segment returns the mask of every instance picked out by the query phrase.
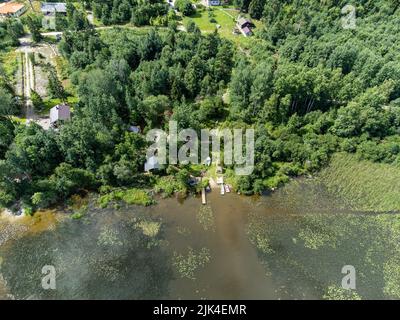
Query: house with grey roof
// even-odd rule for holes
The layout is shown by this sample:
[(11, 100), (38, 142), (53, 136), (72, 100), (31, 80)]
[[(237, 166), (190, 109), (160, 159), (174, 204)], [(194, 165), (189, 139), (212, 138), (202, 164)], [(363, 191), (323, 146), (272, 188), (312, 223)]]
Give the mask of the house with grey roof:
[(54, 15), (57, 13), (62, 14), (66, 14), (67, 12), (67, 10), (66, 3), (56, 2), (43, 2), (41, 6), (41, 12), (45, 15)]
[(253, 33), (251, 28), (255, 27), (255, 25), (249, 20), (243, 17), (239, 17), (237, 20), (237, 27), (240, 31), (245, 37), (251, 36)]

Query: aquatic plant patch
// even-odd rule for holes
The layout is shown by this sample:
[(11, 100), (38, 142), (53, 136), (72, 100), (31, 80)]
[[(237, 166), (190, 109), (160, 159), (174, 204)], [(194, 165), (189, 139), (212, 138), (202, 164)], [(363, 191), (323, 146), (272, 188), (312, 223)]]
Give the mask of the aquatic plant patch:
[(352, 209), (359, 211), (379, 211), (383, 212), (396, 211), (400, 211), (400, 169), (393, 165), (379, 163), (375, 163), (368, 161), (359, 161), (355, 155), (342, 153), (334, 155), (329, 166), (318, 175), (319, 180), (327, 187), (330, 192), (340, 195)]
[(202, 226), (205, 231), (215, 231), (215, 227), (214, 216), (213, 211), (210, 205), (202, 205), (199, 210), (196, 216), (196, 217), (198, 221)]
[(204, 247), (200, 249), (197, 253), (194, 249), (189, 247), (188, 252), (186, 255), (174, 253), (173, 261), (173, 265), (178, 273), (182, 278), (187, 278), (191, 280), (195, 280), (196, 278), (195, 274), (198, 269), (203, 267), (210, 261), (211, 257), (210, 250)]

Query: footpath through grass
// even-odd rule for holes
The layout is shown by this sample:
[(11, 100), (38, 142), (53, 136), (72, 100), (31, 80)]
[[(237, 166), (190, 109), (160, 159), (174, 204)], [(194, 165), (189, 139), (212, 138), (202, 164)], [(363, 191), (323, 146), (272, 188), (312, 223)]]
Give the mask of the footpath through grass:
[(328, 190), (337, 194), (343, 198), (354, 210), (383, 212), (392, 211), (400, 211), (400, 168), (390, 165), (357, 160), (356, 156), (342, 153), (335, 155), (332, 159), (331, 164), (319, 174), (320, 180), (327, 186)]

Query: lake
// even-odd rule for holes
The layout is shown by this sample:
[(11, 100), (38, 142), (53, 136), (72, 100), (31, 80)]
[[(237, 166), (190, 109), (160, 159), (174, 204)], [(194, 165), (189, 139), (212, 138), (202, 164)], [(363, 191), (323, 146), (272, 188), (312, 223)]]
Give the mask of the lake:
[[(174, 198), (157, 200), (157, 204), (149, 207), (126, 206), (98, 209), (91, 200), (87, 214), (77, 221), (65, 213), (52, 211), (42, 212), (32, 217), (13, 218), (3, 214), (0, 220), (0, 299), (17, 299), (318, 299), (333, 297), (340, 291), (343, 265), (353, 265), (356, 271), (356, 295), (364, 299), (386, 299), (399, 297), (400, 216), (394, 213), (352, 212), (344, 201), (327, 191), (322, 183), (312, 180), (300, 179), (269, 195), (256, 197), (248, 197), (230, 193), (223, 196), (216, 190), (207, 195), (207, 205), (202, 205), (199, 197), (189, 197), (183, 201)], [(56, 273), (56, 290), (42, 289), (42, 268), (47, 265), (54, 266)]]

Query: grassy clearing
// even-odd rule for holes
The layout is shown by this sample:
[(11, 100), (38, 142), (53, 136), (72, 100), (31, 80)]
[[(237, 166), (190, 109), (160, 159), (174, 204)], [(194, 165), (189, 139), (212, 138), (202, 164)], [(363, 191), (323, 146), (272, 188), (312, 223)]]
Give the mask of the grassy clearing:
[(356, 210), (367, 211), (400, 211), (400, 168), (386, 164), (373, 163), (368, 161), (358, 161), (354, 155), (344, 154), (341, 153), (334, 156), (330, 165), (319, 174), (319, 179), (327, 186), (328, 190), (344, 198), (350, 207)]
[[(239, 10), (231, 8), (222, 8), (214, 8), (209, 11), (207, 10), (199, 10), (192, 16), (183, 18), (183, 24), (185, 25), (190, 20), (196, 23), (196, 24), (200, 29), (203, 33), (213, 33), (217, 29), (217, 25), (219, 25), (218, 33), (222, 36), (232, 41), (236, 44), (242, 47), (248, 48), (254, 40), (254, 38), (250, 37), (247, 38), (240, 34), (233, 34), (233, 30), (236, 24), (235, 20), (239, 14)], [(254, 21), (257, 27), (258, 24), (259, 23)]]
[(109, 204), (122, 201), (129, 205), (137, 205), (148, 206), (154, 203), (154, 201), (150, 195), (146, 191), (138, 189), (132, 188), (130, 189), (114, 189), (100, 196), (97, 201), (98, 205), (102, 208), (106, 208)]

